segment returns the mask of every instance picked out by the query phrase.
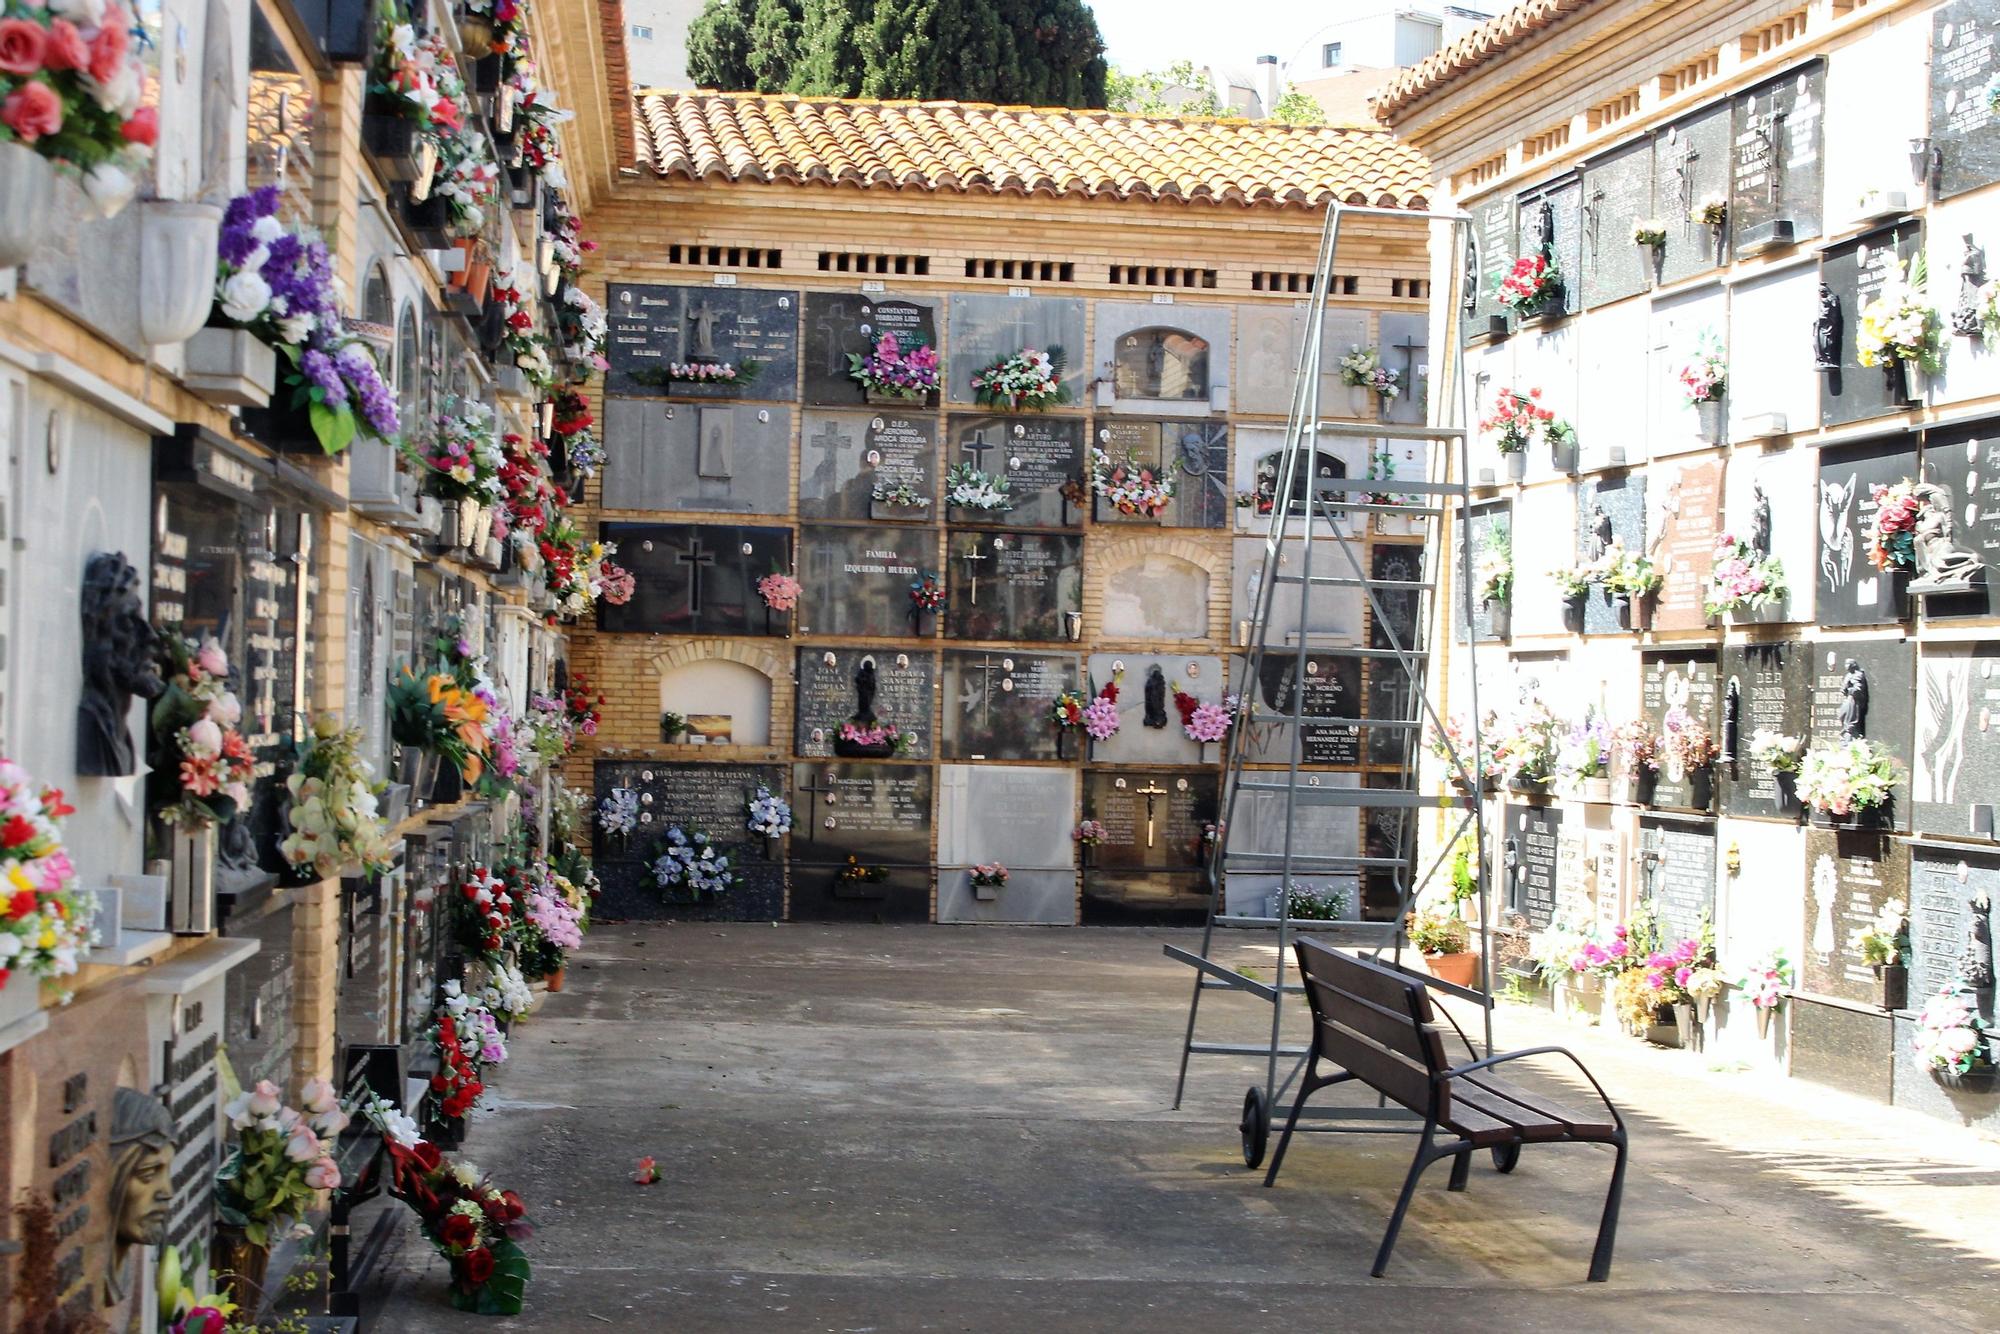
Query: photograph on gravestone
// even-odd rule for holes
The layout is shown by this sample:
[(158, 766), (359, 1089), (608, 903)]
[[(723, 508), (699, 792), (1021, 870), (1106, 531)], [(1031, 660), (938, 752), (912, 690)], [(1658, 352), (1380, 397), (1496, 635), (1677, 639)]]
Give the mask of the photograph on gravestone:
[[(1101, 419), (1096, 432), (1096, 449), (1106, 456), (1101, 468), (1093, 461), (1093, 519), (1096, 523), (1218, 529), (1228, 525), (1232, 503), (1229, 491), (1229, 444), (1227, 423), (1221, 421)], [(1122, 512), (1114, 501), (1095, 489), (1099, 480), (1110, 487), (1132, 482), (1112, 475), (1117, 470), (1138, 474), (1136, 484), (1146, 489), (1169, 484), (1173, 493), (1156, 516), (1147, 512), (1143, 501), (1137, 502), (1138, 512)]]
[(795, 886), (817, 894), (813, 879), (799, 875), (797, 867), (854, 868), (840, 890), (855, 896), (870, 895), (869, 882), (861, 873), (884, 866), (930, 867), (931, 863), (931, 819), (934, 769), (920, 765), (800, 762), (793, 765), (794, 830), (789, 843)]
[(606, 521), (599, 526), (603, 540), (616, 545), (618, 562), (634, 574), (637, 592), (624, 606), (597, 603), (597, 629), (607, 633), (786, 635), (790, 630), (788, 615), (771, 609), (758, 591), (758, 581), (770, 574), (790, 572), (793, 566), (790, 529), (717, 525), (659, 524)]
[[(1429, 399), (1428, 317), (1424, 314), (1385, 310), (1378, 318), (1381, 364), (1396, 373), (1398, 393), (1383, 405), (1382, 418), (1392, 423), (1408, 425), (1425, 423)], [(1424, 475), (1420, 469), (1410, 475), (1420, 478)]]
[(1989, 102), (1989, 85), (2000, 69), (2000, 52), (1996, 52), (1996, 31), (2000, 29), (2000, 4), (1992, 0), (1955, 0), (1932, 10), (1929, 79), (1929, 131), (1937, 163), (1934, 187), (1936, 199), (1946, 199), (2000, 179), (2000, 119)]
[[(615, 789), (634, 792), (639, 808), (631, 831), (610, 835), (599, 826), (595, 839), (596, 864), (603, 888), (595, 910), (609, 917), (628, 920), (771, 921), (783, 918), (785, 879), (780, 843), (752, 833), (748, 827), (748, 804), (760, 786), (793, 802), (795, 843), (798, 838), (798, 793), (785, 793), (783, 766), (674, 764), (638, 760), (598, 761), (595, 767), (595, 798), (600, 805)], [(727, 887), (700, 886), (695, 875), (724, 877)], [(662, 883), (663, 861), (679, 874)], [(675, 848), (685, 848), (693, 857), (674, 855)]]
[(1989, 641), (1971, 644), (1926, 646), (1919, 660), (1914, 741), (1915, 756), (1910, 779), (1911, 819), (1916, 830), (1946, 835), (1995, 837), (1995, 806), (2000, 803), (2000, 643)]
[(225, 934), (233, 938), (257, 939), (258, 951), (228, 973), (222, 1039), (240, 1083), (246, 1088), (266, 1079), (286, 1088), (292, 1078), (294, 1038), (293, 1012), (295, 955), (292, 943), (296, 916), (293, 888), (279, 888), (249, 911), (232, 915), (225, 924)]
[(1908, 999), (1913, 1010), (1944, 990), (1981, 989), (1991, 1005), (1994, 929), (2000, 925), (2000, 861), (1994, 855), (1939, 845), (1918, 844), (1910, 849)]
[(1664, 225), (1668, 235), (1658, 279), (1664, 284), (1677, 282), (1714, 268), (1727, 258), (1728, 211), (1731, 177), (1731, 107), (1722, 103), (1680, 120), (1653, 137), (1655, 214)]
[(1826, 626), (1894, 624), (1904, 619), (1908, 601), (1909, 573), (1893, 568), (1879, 570), (1871, 560), (1869, 535), (1878, 506), (1872, 490), (1914, 478), (1917, 466), (1917, 437), (1904, 434), (1858, 446), (1822, 449), (1819, 460), (1817, 507), (1817, 622)]
[(1529, 930), (1546, 930), (1555, 920), (1558, 892), (1558, 845), (1563, 817), (1561, 808), (1551, 805), (1526, 805), (1507, 803), (1502, 863), (1508, 870), (1507, 908), (1524, 916)]
[[(1302, 679), (1295, 651), (1267, 653), (1261, 661), (1254, 702), (1259, 716), (1275, 713), (1288, 716), (1297, 706), (1306, 722), (1295, 729), (1289, 721), (1260, 721), (1247, 724), (1250, 730), (1244, 741), (1246, 760), (1252, 763), (1284, 764), (1291, 760), (1293, 733), (1300, 736), (1299, 757), (1303, 764), (1350, 769), (1361, 764), (1360, 726), (1350, 722), (1318, 723), (1313, 718), (1352, 719), (1362, 716), (1362, 659), (1335, 651), (1308, 653)], [(1232, 658), (1231, 681), (1246, 681), (1248, 669), (1246, 658)], [(1304, 679), (1303, 700), (1295, 700), (1295, 682)]]
[[(1636, 473), (1591, 475), (1582, 479), (1577, 486), (1575, 563), (1579, 566), (1594, 564), (1619, 551), (1639, 556), (1647, 552), (1647, 476)], [(1629, 633), (1630, 625), (1622, 621), (1617, 601), (1610, 589), (1601, 582), (1593, 582), (1584, 596), (1584, 634)]]
[[(1117, 397), (1122, 400), (1208, 401), (1210, 385), (1210, 342), (1191, 331), (1164, 323), (1123, 331), (1117, 335), (1111, 363), (1111, 376)], [(1099, 303), (1099, 318), (1104, 319), (1104, 306), (1111, 303)]]
[(1721, 725), (1715, 736), (1723, 749), (1717, 770), (1727, 815), (1795, 820), (1800, 812), (1793, 774), (1778, 774), (1765, 759), (1752, 758), (1752, 741), (1760, 731), (1804, 741), (1809, 732), (1813, 646), (1789, 641), (1753, 644), (1727, 644), (1721, 650), (1719, 672)]
[(1710, 624), (1705, 607), (1714, 565), (1715, 540), (1722, 527), (1721, 505), (1725, 464), (1721, 459), (1705, 458), (1676, 464), (1655, 464), (1652, 479), (1652, 513), (1646, 525), (1649, 558), (1664, 580), (1654, 600), (1652, 626), (1656, 631), (1701, 630)]
[(767, 402), (791, 401), (797, 394), (799, 292), (740, 287), (686, 286), (612, 283), (607, 291), (608, 362), (604, 385), (606, 395), (738, 399)]
[(1799, 968), (1799, 987), (1806, 992), (1864, 1004), (1880, 1004), (1881, 987), (1854, 937), (1874, 923), (1884, 902), (1893, 899), (1909, 904), (1910, 852), (1906, 846), (1876, 833), (1809, 829), (1805, 832), (1806, 884), (1804, 948)]
[(936, 661), (930, 653), (803, 647), (797, 652), (795, 755), (824, 759), (839, 756), (930, 758), (933, 753), (932, 738)]
[(1024, 532), (950, 531), (947, 538), (947, 605), (945, 619), (947, 637), (955, 639), (1060, 642), (1080, 638), (1082, 609), (1082, 538), (1073, 535)]
[(1908, 829), (1910, 821), (1908, 775), (1913, 767), (1915, 743), (1916, 645), (1904, 640), (1873, 640), (1834, 642), (1822, 640), (1813, 645), (1809, 736), (1811, 746), (1831, 745), (1845, 738), (1863, 738), (1885, 749), (1900, 765), (1900, 781), (1893, 787), (1891, 811), (1897, 828)]
[[(1271, 593), (1269, 643), (1295, 645), (1302, 631), (1314, 645), (1356, 645), (1361, 639), (1364, 598), (1361, 588), (1279, 582)], [(1262, 606), (1266, 538), (1237, 537), (1234, 542), (1232, 616), (1236, 643), (1246, 645), (1252, 621)], [(1339, 539), (1317, 539), (1312, 544), (1311, 575), (1351, 578), (1357, 568), (1366, 569), (1366, 557), (1358, 544), (1345, 552)], [(1278, 573), (1303, 576), (1306, 567), (1304, 539), (1288, 538), (1280, 548)]]
[(1101, 639), (1196, 640), (1207, 638), (1210, 631), (1210, 601), (1214, 592), (1212, 576), (1206, 567), (1176, 555), (1152, 549), (1150, 544), (1135, 544), (1115, 549), (1107, 556), (1101, 544), (1092, 557), (1103, 562), (1103, 605), (1096, 635)]
[(800, 430), (799, 511), (802, 518), (919, 523), (932, 523), (942, 512), (937, 462), (938, 434), (935, 416), (911, 415), (890, 410), (872, 414), (864, 412), (805, 412)]
[(1578, 174), (1573, 172), (1522, 191), (1517, 196), (1517, 257), (1540, 253), (1550, 260), (1561, 280), (1563, 303), (1550, 309), (1573, 315), (1582, 309), (1582, 262), (1585, 243), (1582, 182)]
[(1593, 159), (1583, 168), (1582, 193), (1581, 304), (1588, 309), (1647, 291), (1660, 280), (1664, 247), (1637, 243), (1636, 235), (1641, 226), (1671, 234), (1679, 228), (1670, 226), (1654, 188), (1654, 142), (1649, 135)]
[(738, 403), (692, 404), (623, 397), (605, 401), (606, 458), (601, 493), (604, 504), (622, 510), (730, 512), (781, 515), (790, 510), (789, 481), (792, 421), (790, 408)]
[(1922, 457), (1922, 480), (1934, 488), (1925, 496), (1942, 514), (1932, 519), (1927, 535), (1942, 540), (1935, 549), (1965, 566), (1970, 585), (1962, 591), (1939, 591), (1922, 595), (1918, 606), (1927, 621), (1966, 616), (2000, 616), (2000, 422), (1990, 420), (1926, 433)]
[[(1905, 276), (1922, 250), (1922, 225), (1910, 222), (1828, 247), (1821, 255), (1820, 278), (1823, 293), (1830, 293), (1839, 310), (1832, 332), (1837, 342), (1837, 365), (1820, 373), (1821, 425), (1832, 426), (1903, 410), (1908, 404), (1899, 362), (1884, 358), (1874, 368), (1861, 365), (1858, 338), (1861, 313), (1879, 294), (1900, 265)], [(1825, 333), (1823, 324), (1814, 326), (1814, 356), (1819, 357)]]
[(1729, 220), (1733, 250), (1739, 256), (1820, 236), (1826, 69), (1821, 61), (1812, 61), (1736, 96), (1733, 110)]
[(943, 666), (941, 756), (946, 759), (1007, 760), (1074, 760), (1084, 744), (1080, 733), (1058, 728), (1053, 721), (1054, 700), (1062, 693), (1082, 690), (1077, 657), (1069, 655), (1032, 654), (1009, 650), (945, 651)]
[(1087, 741), (1087, 757), (1094, 763), (1131, 764), (1196, 764), (1219, 759), (1219, 744), (1195, 741), (1186, 730), (1182, 700), (1187, 700), (1186, 713), (1200, 704), (1219, 705), (1225, 694), (1222, 658), (1206, 656), (1165, 655), (1139, 651), (1090, 655), (1085, 694), (1093, 697), (1108, 682), (1117, 681), (1119, 730), (1107, 739)]
[[(883, 295), (812, 291), (805, 293), (803, 349), (801, 355), (804, 402), (817, 405), (869, 405), (904, 413), (919, 412), (938, 403), (937, 391), (911, 392), (906, 387), (940, 380), (942, 368), (935, 360), (940, 345), (936, 301)], [(873, 388), (868, 387), (856, 371), (868, 372)]]
[[(1504, 569), (1508, 575), (1509, 598), (1497, 600), (1511, 630), (1514, 589), (1519, 583), (1514, 569), (1513, 508), (1509, 500), (1470, 505), (1471, 549), (1474, 568), (1470, 625), (1473, 636), (1480, 641), (1503, 640), (1494, 623), (1496, 605), (1481, 596), (1489, 576)], [(1467, 595), (1459, 578), (1449, 580), (1455, 605), (1452, 617), (1454, 642), (1466, 643), (1467, 621), (1463, 604)]]
[(998, 362), (1031, 349), (1045, 353), (1058, 362), (1065, 406), (1082, 407), (1089, 369), (1085, 333), (1084, 300), (1072, 297), (1007, 296), (982, 293), (957, 293), (950, 296), (948, 337), (950, 346), (946, 399), (951, 404), (973, 405), (979, 402), (972, 381), (980, 372)]
[(1639, 887), (1656, 912), (1663, 948), (1682, 939), (1699, 939), (1705, 925), (1713, 923), (1716, 903), (1717, 836), (1713, 822), (1642, 815), (1639, 824)]
[(1476, 296), (1468, 312), (1471, 329), (1476, 336), (1486, 334), (1491, 320), (1505, 320), (1508, 309), (1496, 299), (1497, 289), (1510, 270), (1518, 253), (1515, 199), (1510, 195), (1496, 195), (1471, 205), (1473, 258), (1476, 262), (1476, 280), (1472, 286)]
[[(1722, 740), (1724, 723), (1715, 649), (1646, 653), (1642, 658), (1641, 716), (1655, 737), (1665, 736), (1671, 718), (1704, 731), (1719, 746)], [(1689, 770), (1669, 748), (1663, 747), (1651, 805), (1708, 811), (1712, 806), (1715, 782), (1726, 766), (1718, 762), (1705, 770)]]
[[(947, 420), (944, 495), (949, 520), (955, 524), (995, 524), (1033, 528), (1071, 528), (1080, 526), (1085, 512), (1089, 470), (1084, 419), (1073, 417), (1047, 417), (1032, 415), (971, 415), (953, 413)], [(990, 497), (1002, 482), (1005, 487), (1000, 504), (951, 503), (953, 493)]]
[(921, 610), (911, 599), (912, 587), (928, 573), (940, 574), (948, 586), (950, 574), (937, 564), (937, 536), (934, 530), (899, 527), (853, 527), (805, 526), (799, 537), (798, 576), (803, 587), (797, 617), (800, 634), (927, 637), (933, 632), (936, 615)]

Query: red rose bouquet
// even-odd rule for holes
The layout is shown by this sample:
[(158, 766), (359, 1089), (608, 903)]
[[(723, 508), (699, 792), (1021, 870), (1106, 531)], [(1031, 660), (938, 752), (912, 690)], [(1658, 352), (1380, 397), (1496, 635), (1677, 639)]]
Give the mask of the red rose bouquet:
[(515, 1192), (498, 1188), (470, 1163), (450, 1161), (427, 1139), (409, 1143), (386, 1133), (383, 1140), (392, 1166), (392, 1193), (412, 1208), (427, 1239), (449, 1263), (453, 1279), (450, 1296), (454, 1308), (489, 1315), (516, 1315), (521, 1312), (531, 1270), (519, 1243), (533, 1236), (523, 1201)]

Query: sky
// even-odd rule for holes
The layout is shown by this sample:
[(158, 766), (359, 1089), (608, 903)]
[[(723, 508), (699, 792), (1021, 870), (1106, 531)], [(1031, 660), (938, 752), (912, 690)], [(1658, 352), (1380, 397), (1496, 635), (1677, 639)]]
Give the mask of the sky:
[(1107, 44), (1110, 62), (1126, 70), (1162, 69), (1180, 59), (1231, 66), (1249, 66), (1259, 54), (1273, 54), (1283, 63), (1304, 49), (1320, 28), (1344, 16), (1369, 12), (1382, 6), (1369, 0), (1233, 0), (1089, 0)]

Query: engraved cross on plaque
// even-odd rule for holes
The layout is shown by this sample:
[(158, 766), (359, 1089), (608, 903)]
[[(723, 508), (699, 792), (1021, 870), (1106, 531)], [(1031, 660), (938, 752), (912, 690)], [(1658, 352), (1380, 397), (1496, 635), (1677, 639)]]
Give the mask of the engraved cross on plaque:
[(690, 567), (689, 615), (701, 614), (702, 570), (716, 565), (716, 552), (702, 550), (700, 536), (691, 538), (689, 549), (676, 553), (675, 560), (677, 564)]
[(1582, 208), (1592, 263), (1597, 262), (1599, 255), (1600, 229), (1603, 210), (1602, 201), (1607, 197), (1601, 182), (1593, 182), (1592, 190)]
[[(1405, 364), (1403, 378), (1402, 391), (1405, 396), (1415, 395), (1418, 368), (1417, 363), (1417, 352), (1427, 350), (1427, 342), (1417, 342), (1413, 334), (1406, 334), (1404, 339), (1392, 346), (1403, 352)], [(1414, 397), (1406, 400), (1414, 402)]]
[(1683, 134), (1678, 137), (1669, 165), (1675, 179), (1675, 188), (1683, 234), (1693, 225), (1693, 214), (1696, 202), (1696, 175), (1695, 164), (1700, 155), (1691, 135)]
[(809, 438), (808, 443), (819, 448), (822, 454), (821, 468), (830, 474), (838, 471), (838, 455), (852, 449), (855, 443), (855, 436), (841, 429), (837, 421), (829, 419), (823, 424), (819, 433)]
[(983, 460), (984, 453), (1000, 446), (986, 438), (986, 428), (981, 427), (961, 444), (962, 451), (973, 455), (973, 467), (981, 472), (988, 472)]
[(977, 606), (977, 582), (980, 565), (991, 558), (979, 552), (977, 545), (978, 539), (974, 537), (974, 544), (958, 557), (965, 564), (968, 581), (968, 605)]
[(1155, 843), (1155, 805), (1157, 796), (1166, 795), (1168, 790), (1159, 784), (1158, 778), (1149, 778), (1147, 786), (1134, 789), (1136, 794), (1146, 796), (1146, 819), (1147, 847), (1153, 847)]
[(816, 813), (820, 797), (824, 796), (830, 808), (837, 803), (837, 790), (832, 781), (832, 769), (815, 770), (812, 783), (797, 785), (797, 791), (808, 796), (809, 812), (807, 822), (807, 836), (809, 841), (816, 841), (822, 823)]
[(1008, 669), (1000, 662), (996, 662), (989, 653), (977, 664), (970, 665), (967, 671), (979, 674), (982, 678), (982, 713), (981, 726), (991, 728), (990, 711), (994, 690), (993, 678), (997, 675), (1008, 676)]

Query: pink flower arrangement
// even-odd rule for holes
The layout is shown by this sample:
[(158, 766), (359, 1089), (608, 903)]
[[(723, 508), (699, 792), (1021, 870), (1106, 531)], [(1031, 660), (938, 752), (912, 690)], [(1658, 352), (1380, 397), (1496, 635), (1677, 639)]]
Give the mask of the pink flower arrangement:
[(774, 573), (760, 578), (757, 584), (759, 594), (771, 610), (784, 612), (793, 611), (802, 592), (802, 586), (796, 578), (782, 573)]
[(1221, 741), (1225, 738), (1231, 725), (1232, 714), (1226, 700), (1224, 703), (1200, 703), (1189, 715), (1184, 724), (1184, 730), (1190, 739), (1204, 743)]
[(880, 335), (867, 357), (849, 353), (850, 374), (867, 392), (917, 400), (940, 387), (940, 364), (936, 349), (917, 341), (906, 352), (897, 334), (892, 331)]
[(1517, 258), (1510, 270), (1497, 286), (1495, 295), (1499, 302), (1518, 312), (1524, 312), (1551, 296), (1559, 289), (1560, 274), (1544, 255), (1536, 254)]
[(1570, 969), (1579, 974), (1594, 973), (1607, 976), (1614, 975), (1624, 969), (1631, 955), (1627, 926), (1621, 923), (1614, 927), (1609, 937), (1585, 939), (1570, 960)]
[(1096, 846), (1107, 837), (1107, 829), (1100, 821), (1093, 819), (1085, 819), (1078, 824), (1072, 833), (1073, 840), (1083, 847)]
[(1083, 712), (1083, 725), (1089, 736), (1096, 740), (1105, 740), (1119, 732), (1120, 722), (1115, 695), (1108, 697), (1101, 694), (1092, 700)]
[(1777, 558), (1761, 555), (1746, 541), (1728, 532), (1718, 535), (1714, 550), (1710, 583), (1704, 598), (1705, 613), (1713, 618), (1728, 612), (1761, 608), (1785, 598), (1787, 591), (1782, 564)]
[(1868, 532), (1868, 555), (1871, 563), (1877, 570), (1914, 569), (1914, 531), (1926, 505), (1913, 482), (1903, 480), (1892, 486), (1876, 485), (1871, 488), (1871, 497), (1877, 508)]
[(971, 883), (975, 886), (985, 888), (1000, 888), (1006, 886), (1010, 873), (1002, 863), (977, 864), (971, 868)]
[(1784, 989), (1792, 984), (1793, 976), (1791, 966), (1782, 951), (1772, 951), (1750, 967), (1738, 983), (1752, 1007), (1760, 1009), (1773, 1009), (1782, 1001)]
[(119, 211), (136, 190), (133, 174), (149, 159), (158, 134), (157, 109), (141, 105), (146, 77), (132, 35), (140, 24), (127, 0), (60, 0), (48, 6), (10, 6), (0, 25), (0, 141), (12, 141), (80, 175), (85, 192), (106, 217)]
[(1943, 990), (1926, 1002), (1919, 1016), (1911, 1045), (1919, 1059), (1933, 1071), (1950, 1074), (1968, 1074), (1991, 1059), (1985, 1051), (1983, 1034), (1987, 1026), (1967, 998), (1952, 990)]
[(630, 571), (607, 560), (603, 563), (600, 573), (600, 596), (610, 605), (626, 605), (636, 592), (636, 580)]
[(1726, 359), (1717, 351), (1702, 351), (1695, 360), (1681, 369), (1678, 378), (1690, 406), (1722, 399), (1726, 389)]
[(877, 746), (896, 743), (900, 738), (900, 731), (892, 724), (885, 723), (871, 724), (862, 724), (849, 721), (841, 725), (840, 739), (862, 746)]
[(1497, 433), (1496, 447), (1502, 454), (1523, 452), (1546, 427), (1555, 420), (1555, 412), (1540, 405), (1541, 389), (1532, 387), (1524, 394), (1512, 388), (1503, 388), (1497, 394), (1492, 411), (1480, 423), (1480, 430)]
[(668, 377), (675, 380), (702, 383), (735, 383), (740, 375), (735, 366), (721, 363), (675, 363), (666, 368)]

